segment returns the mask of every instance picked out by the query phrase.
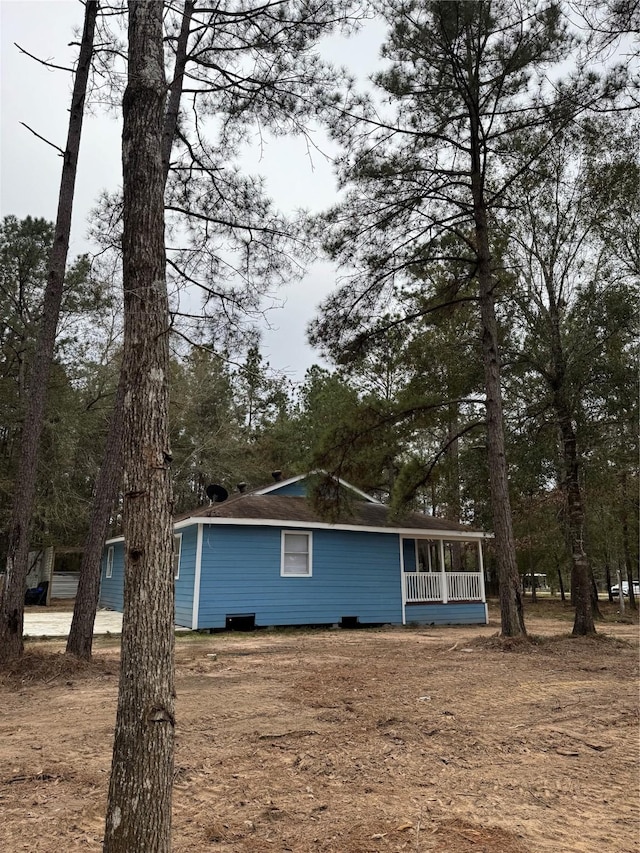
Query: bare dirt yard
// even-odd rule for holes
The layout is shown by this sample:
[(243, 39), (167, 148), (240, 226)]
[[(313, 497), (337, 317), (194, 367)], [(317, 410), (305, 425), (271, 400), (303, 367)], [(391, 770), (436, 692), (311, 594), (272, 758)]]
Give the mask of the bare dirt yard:
[[(174, 853), (263, 853), (267, 851), (379, 853), (390, 851), (440, 851), (444, 853), (629, 853), (639, 850), (638, 625), (618, 621), (612, 608), (596, 639), (570, 639), (569, 611), (558, 602), (528, 614), (528, 628), (537, 638), (531, 645), (498, 640), (497, 613), (488, 627), (273, 631), (180, 636), (177, 641), (177, 740), (174, 805)], [(61, 641), (30, 642), (24, 662), (0, 681), (0, 851), (40, 853), (100, 852), (116, 705), (119, 652), (117, 638), (97, 639), (94, 662), (85, 666), (65, 660)]]

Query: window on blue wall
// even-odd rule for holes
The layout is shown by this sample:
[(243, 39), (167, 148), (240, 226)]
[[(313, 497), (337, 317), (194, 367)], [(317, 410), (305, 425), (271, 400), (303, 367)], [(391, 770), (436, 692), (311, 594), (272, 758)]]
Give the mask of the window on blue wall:
[(181, 550), (182, 538), (182, 533), (174, 535), (173, 564), (173, 571), (175, 580), (179, 579), (180, 569)]
[(111, 578), (113, 573), (114, 551), (114, 546), (109, 546), (107, 553), (106, 569), (105, 576), (107, 578)]
[(282, 531), (282, 538), (281, 576), (312, 576), (312, 534), (308, 532), (297, 532), (293, 533)]

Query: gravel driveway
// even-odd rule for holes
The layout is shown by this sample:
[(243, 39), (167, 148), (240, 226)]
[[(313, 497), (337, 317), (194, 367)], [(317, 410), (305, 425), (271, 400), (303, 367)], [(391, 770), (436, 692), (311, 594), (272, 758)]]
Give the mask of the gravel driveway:
[[(25, 608), (23, 636), (36, 637), (65, 637), (69, 634), (73, 613), (72, 609), (57, 610), (47, 607)], [(98, 635), (107, 633), (120, 634), (122, 629), (122, 613), (106, 610), (98, 610), (94, 626), (94, 634)]]

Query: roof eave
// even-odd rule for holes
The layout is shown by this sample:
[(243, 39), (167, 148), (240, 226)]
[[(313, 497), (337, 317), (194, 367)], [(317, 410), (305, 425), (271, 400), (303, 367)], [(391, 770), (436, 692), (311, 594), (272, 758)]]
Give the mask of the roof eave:
[(364, 532), (371, 532), (410, 536), (417, 538), (447, 538), (453, 540), (463, 540), (472, 541), (493, 538), (494, 534), (481, 531), (467, 530), (454, 530), (439, 528), (390, 527), (371, 525), (364, 525), (303, 520), (267, 519), (209, 516), (193, 516), (178, 522), (173, 526), (176, 530), (196, 524), (243, 526), (258, 526), (319, 529)]

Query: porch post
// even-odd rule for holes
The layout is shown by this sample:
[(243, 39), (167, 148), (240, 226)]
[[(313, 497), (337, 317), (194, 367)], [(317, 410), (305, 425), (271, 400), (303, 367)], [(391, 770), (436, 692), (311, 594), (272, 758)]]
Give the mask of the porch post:
[(404, 567), (403, 538), (401, 534), (398, 535), (399, 544), (400, 566), (401, 594), (402, 618), (402, 624), (406, 626), (406, 581)]
[(480, 586), (481, 598), (482, 602), (486, 602), (484, 571), (483, 559), (482, 544), (481, 540), (478, 540), (478, 552), (479, 562), (480, 582)]
[(439, 543), (440, 560), (441, 582), (441, 595), (442, 603), (448, 603), (448, 590), (445, 566), (444, 549), (444, 540), (440, 538)]
[(200, 587), (201, 583), (202, 554), (203, 546), (203, 524), (199, 523), (197, 527), (196, 552), (195, 561), (195, 570), (193, 586), (192, 615), (192, 630), (198, 629), (199, 611)]
[(484, 603), (485, 617), (485, 624), (489, 624), (488, 613), (488, 606), (486, 600), (483, 557), (482, 546), (482, 542), (479, 538), (478, 543), (479, 569), (480, 573), (480, 589), (482, 602)]

